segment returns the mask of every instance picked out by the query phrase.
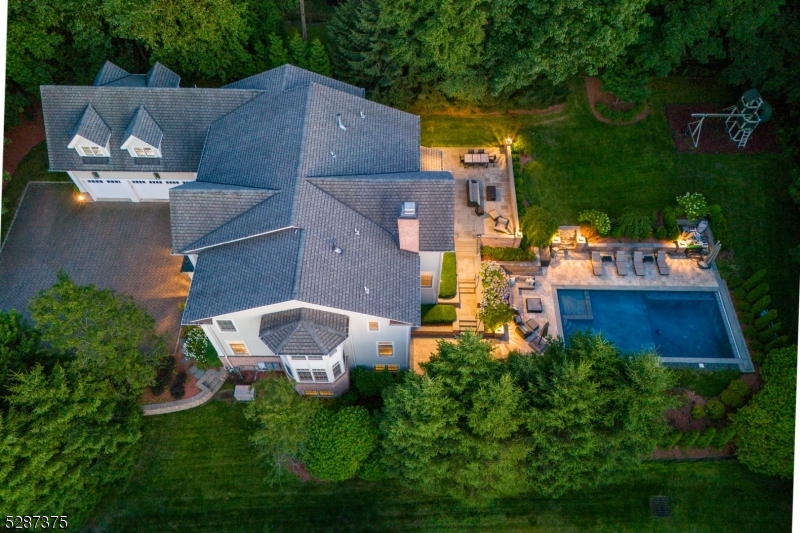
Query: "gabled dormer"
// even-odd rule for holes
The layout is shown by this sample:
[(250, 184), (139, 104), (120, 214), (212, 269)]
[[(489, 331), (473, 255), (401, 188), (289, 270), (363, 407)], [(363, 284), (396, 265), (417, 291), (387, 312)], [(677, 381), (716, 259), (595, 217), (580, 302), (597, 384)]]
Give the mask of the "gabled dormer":
[(110, 157), (109, 148), (109, 143), (111, 131), (108, 126), (90, 104), (86, 108), (74, 131), (70, 142), (67, 148), (75, 149), (81, 157)]
[(149, 87), (154, 87), (175, 88), (179, 87), (180, 80), (180, 76), (157, 61), (147, 74), (146, 77), (146, 85)]
[(127, 128), (123, 136), (123, 143), (119, 149), (128, 150), (131, 157), (138, 158), (161, 158), (161, 143), (163, 136), (163, 131), (143, 106), (140, 106)]

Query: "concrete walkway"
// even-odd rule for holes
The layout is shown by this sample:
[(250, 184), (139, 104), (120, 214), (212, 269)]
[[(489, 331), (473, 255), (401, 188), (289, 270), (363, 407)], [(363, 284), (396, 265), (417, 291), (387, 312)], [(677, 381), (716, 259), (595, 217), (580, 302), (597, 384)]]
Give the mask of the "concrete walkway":
[(144, 416), (165, 414), (190, 409), (208, 402), (216, 393), (221, 387), (228, 375), (227, 371), (224, 367), (217, 370), (209, 370), (203, 373), (197, 384), (201, 392), (195, 396), (171, 402), (152, 404), (143, 406)]

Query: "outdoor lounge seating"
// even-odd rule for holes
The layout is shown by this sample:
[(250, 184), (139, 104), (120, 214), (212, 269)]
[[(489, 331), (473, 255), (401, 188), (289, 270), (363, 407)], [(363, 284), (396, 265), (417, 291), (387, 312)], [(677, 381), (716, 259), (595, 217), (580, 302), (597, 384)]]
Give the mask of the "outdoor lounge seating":
[(526, 311), (530, 313), (539, 313), (543, 312), (542, 300), (539, 298), (526, 298)]
[(496, 220), (500, 217), (500, 213), (495, 209), (491, 209), (487, 214), (492, 220)]
[(643, 252), (633, 252), (633, 263), (635, 274), (639, 276), (645, 276), (645, 270), (643, 258)]
[(480, 205), (480, 188), (477, 180), (468, 180), (467, 182), (468, 202), (468, 206), (472, 207)]
[(535, 335), (527, 344), (532, 348), (535, 353), (540, 354), (543, 352), (547, 344), (543, 337), (539, 335)]
[(604, 267), (603, 269), (601, 254), (598, 252), (591, 252), (591, 259), (594, 275), (598, 276), (602, 276), (604, 273)]
[(495, 228), (494, 229), (499, 232), (506, 233), (510, 233), (509, 228), (510, 223), (509, 219), (504, 218), (500, 215), (496, 220)]
[(670, 269), (666, 261), (666, 251), (658, 251), (656, 261), (657, 266), (660, 274), (663, 275), (670, 275)]
[(624, 253), (617, 251), (615, 254), (615, 259), (617, 271), (619, 275), (624, 276), (628, 275), (628, 271), (626, 259)]

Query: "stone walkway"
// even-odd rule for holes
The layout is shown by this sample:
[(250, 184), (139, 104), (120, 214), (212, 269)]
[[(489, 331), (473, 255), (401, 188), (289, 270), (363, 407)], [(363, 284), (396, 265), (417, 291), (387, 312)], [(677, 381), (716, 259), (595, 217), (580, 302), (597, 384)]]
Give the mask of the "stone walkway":
[(165, 414), (190, 409), (206, 403), (218, 392), (228, 375), (227, 371), (224, 367), (214, 370), (203, 371), (194, 367), (189, 371), (199, 379), (197, 385), (201, 392), (195, 396), (171, 402), (143, 405), (144, 416)]

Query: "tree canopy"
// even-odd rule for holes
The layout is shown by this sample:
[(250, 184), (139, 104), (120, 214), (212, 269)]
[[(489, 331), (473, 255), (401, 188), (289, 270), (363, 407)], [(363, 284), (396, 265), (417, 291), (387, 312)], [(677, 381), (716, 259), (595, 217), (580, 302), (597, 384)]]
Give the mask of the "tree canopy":
[(797, 346), (788, 346), (769, 353), (761, 370), (763, 385), (750, 402), (733, 416), (733, 424), (737, 437), (736, 446), (739, 460), (753, 470), (761, 473), (789, 478), (793, 477), (794, 469), (794, 449), (796, 392)]

